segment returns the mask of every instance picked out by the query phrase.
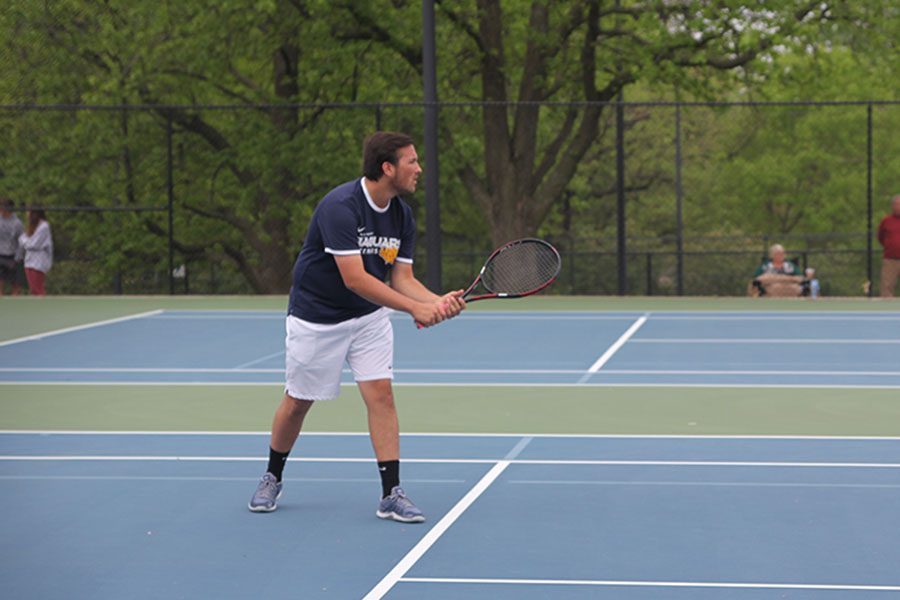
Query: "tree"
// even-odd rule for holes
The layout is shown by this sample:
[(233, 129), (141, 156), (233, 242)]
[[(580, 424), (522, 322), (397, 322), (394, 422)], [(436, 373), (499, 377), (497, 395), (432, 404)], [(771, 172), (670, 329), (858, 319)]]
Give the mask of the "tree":
[[(555, 203), (559, 201), (600, 133), (601, 118), (622, 90), (641, 82), (678, 81), (686, 89), (708, 94), (715, 91), (716, 73), (741, 71), (741, 75), (780, 43), (812, 31), (832, 17), (834, 2), (784, 0), (757, 6), (744, 2), (672, 1), (600, 2), (534, 0), (522, 11), (523, 3), (503, 3), (498, 0), (478, 0), (473, 3), (439, 2), (440, 13), (467, 42), (463, 45), (441, 46), (440, 65), (451, 65), (442, 90), (444, 99), (468, 92), (484, 103), (481, 112), (481, 158), (469, 156), (454, 169), (470, 195), (475, 199), (489, 225), (495, 243), (535, 233)], [(353, 2), (341, 4), (356, 20), (355, 38), (385, 44), (417, 70), (421, 69), (419, 58), (401, 34), (379, 26)], [(541, 103), (578, 102), (565, 110), (550, 111)], [(454, 146), (466, 134), (447, 131), (448, 143)]]
[[(4, 61), (4, 97), (11, 103), (122, 106), (118, 111), (107, 108), (18, 113), (10, 117), (28, 152), (5, 156), (5, 185), (44, 204), (126, 208), (165, 204), (166, 130), (171, 123), (176, 149), (176, 247), (183, 260), (233, 263), (255, 292), (281, 293), (289, 289), (292, 264), (316, 199), (338, 178), (350, 178), (357, 169), (315, 149), (355, 150), (370, 118), (361, 111), (351, 114), (325, 111), (323, 103), (351, 101), (358, 55), (333, 51), (327, 22), (315, 13), (329, 10), (327, 1), (145, 3), (97, 3), (85, 0), (46, 4), (21, 3), (2, 20), (7, 36), (7, 53), (25, 59)], [(118, 227), (109, 232), (82, 219), (72, 224), (89, 255), (98, 256), (112, 269), (131, 259), (133, 268), (149, 259), (161, 263), (166, 226), (164, 219), (139, 215), (144, 227), (158, 236), (155, 248)]]
[[(375, 125), (421, 133), (421, 5), (407, 0), (263, 0), (212, 0), (167, 4), (66, 0), (52, 3), (18, 2), (0, 14), (3, 36), (0, 95), (12, 108), (0, 113), (11, 144), (0, 148), (0, 174), (5, 191), (47, 204), (115, 209), (166, 204), (167, 127), (172, 125), (175, 163), (175, 229), (178, 258), (192, 265), (220, 265), (241, 275), (250, 290), (284, 293), (290, 281), (290, 268), (315, 202), (337, 182), (357, 176), (360, 140)], [(897, 11), (882, 0), (832, 1), (570, 0), (465, 0), (438, 3), (438, 50), (441, 118), (443, 234), (459, 249), (491, 236), (494, 243), (538, 232), (596, 232), (609, 228), (612, 211), (611, 105), (624, 90), (627, 99), (672, 99), (675, 83), (683, 98), (743, 99), (763, 88), (787, 57), (824, 44), (862, 46), (886, 74), (896, 67), (895, 37), (885, 25)], [(110, 272), (165, 268), (166, 219), (158, 214), (105, 213), (71, 222), (72, 240), (100, 265), (92, 276), (108, 278)], [(639, 109), (627, 113), (630, 202), (652, 205), (672, 176), (653, 145), (658, 111)], [(710, 164), (722, 159), (712, 135), (741, 142), (725, 120), (712, 131), (695, 128)], [(764, 144), (731, 169), (734, 178), (751, 181), (768, 157)], [(629, 213), (629, 227), (649, 235), (660, 233), (651, 211)], [(708, 184), (695, 206), (708, 205), (709, 224), (719, 223), (714, 186)], [(22, 110), (25, 105), (67, 105), (66, 109)], [(809, 71), (810, 64), (799, 60), (797, 70)], [(797, 158), (785, 154), (778, 167)]]

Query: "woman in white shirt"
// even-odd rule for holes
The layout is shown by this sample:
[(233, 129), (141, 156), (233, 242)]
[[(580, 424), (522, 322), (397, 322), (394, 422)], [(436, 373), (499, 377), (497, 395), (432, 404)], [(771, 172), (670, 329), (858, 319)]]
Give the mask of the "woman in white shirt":
[(31, 295), (44, 296), (46, 292), (44, 286), (46, 273), (51, 269), (53, 257), (53, 245), (50, 227), (44, 210), (38, 209), (28, 211), (28, 222), (25, 233), (19, 238), (19, 242), (25, 252), (24, 265), (29, 288)]

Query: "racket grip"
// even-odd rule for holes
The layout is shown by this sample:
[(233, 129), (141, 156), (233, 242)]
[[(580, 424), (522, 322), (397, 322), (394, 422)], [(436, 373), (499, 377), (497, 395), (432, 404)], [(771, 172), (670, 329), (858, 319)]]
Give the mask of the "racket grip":
[[(415, 321), (416, 325), (418, 329), (422, 329), (426, 327), (426, 326), (421, 323), (417, 321)], [(441, 305), (444, 310), (447, 310), (448, 306), (447, 302), (442, 302)]]

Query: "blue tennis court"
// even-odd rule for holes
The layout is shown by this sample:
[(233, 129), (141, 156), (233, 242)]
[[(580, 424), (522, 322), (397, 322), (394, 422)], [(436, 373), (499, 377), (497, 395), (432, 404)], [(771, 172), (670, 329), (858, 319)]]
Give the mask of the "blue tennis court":
[[(471, 313), (442, 326), (420, 332), (406, 316), (393, 317), (396, 342), (396, 383), (423, 384), (740, 386), (771, 386), (900, 388), (900, 314), (893, 312), (784, 313), (743, 311), (706, 313), (666, 312), (638, 313), (549, 312)], [(104, 323), (0, 343), (0, 382), (41, 383), (282, 383), (284, 316), (274, 311), (155, 311)], [(345, 382), (352, 383), (350, 372), (345, 372)]]
[[(402, 484), (429, 518), (422, 525), (403, 525), (374, 518), (379, 480), (368, 436), (358, 430), (302, 433), (285, 474), (286, 490), (275, 514), (251, 514), (245, 506), (266, 463), (267, 431), (108, 431), (108, 411), (123, 423), (115, 396), (136, 392), (144, 402), (174, 394), (178, 414), (202, 425), (189, 390), (257, 387), (276, 402), (282, 380), (284, 316), (279, 310), (165, 310), (137, 313), (0, 341), (0, 508), (0, 580), (8, 597), (61, 599), (132, 598), (604, 598), (629, 600), (794, 598), (822, 600), (900, 597), (897, 494), (900, 489), (900, 437), (821, 435), (645, 435), (548, 435), (538, 425), (579, 416), (557, 414), (563, 405), (589, 410), (594, 399), (612, 413), (625, 388), (646, 388), (690, 428), (712, 405), (687, 400), (700, 395), (714, 403), (727, 391), (741, 396), (720, 401), (730, 419), (755, 418), (748, 432), (767, 431), (753, 406), (773, 407), (772, 429), (795, 393), (841, 393), (815, 409), (820, 421), (839, 408), (869, 420), (891, 413), (885, 396), (900, 388), (900, 313), (884, 311), (599, 311), (471, 312), (438, 327), (420, 332), (408, 318), (394, 315), (396, 382), (412, 404), (429, 390), (479, 389), (477, 402), (492, 404), (487, 426), (473, 411), (471, 429), (488, 433), (430, 433), (420, 425), (402, 438)], [(93, 410), (72, 430), (19, 429), (26, 396), (50, 407), (49, 398), (69, 394), (79, 399), (67, 414)], [(498, 420), (523, 409), (538, 414), (535, 430), (495, 435)], [(430, 410), (438, 410), (448, 400), (425, 400)], [(95, 404), (84, 397), (110, 390)], [(579, 393), (577, 404), (554, 402)], [(867, 414), (867, 400), (881, 407)]]
[(7, 597), (26, 598), (312, 598), (472, 598), (880, 598), (900, 596), (897, 493), (900, 488), (900, 439), (737, 437), (404, 435), (404, 484), (430, 518), (422, 525), (402, 525), (375, 519), (377, 480), (367, 436), (360, 434), (311, 434), (301, 436), (286, 474), (286, 491), (275, 514), (252, 514), (245, 506), (263, 464), (266, 434), (3, 432), (0, 436), (0, 495), (3, 511), (0, 571)]

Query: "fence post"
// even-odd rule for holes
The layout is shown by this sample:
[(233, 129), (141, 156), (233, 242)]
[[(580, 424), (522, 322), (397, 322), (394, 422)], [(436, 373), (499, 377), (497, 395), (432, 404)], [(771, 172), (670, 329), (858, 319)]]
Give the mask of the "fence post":
[(682, 167), (681, 115), (681, 106), (680, 102), (675, 105), (675, 154), (676, 170), (675, 175), (676, 197), (676, 220), (677, 282), (677, 296), (684, 296), (684, 241), (683, 208)]
[(617, 256), (618, 278), (618, 295), (627, 295), (627, 257), (625, 193), (625, 166), (624, 115), (623, 94), (620, 90), (616, 104), (616, 172), (617, 204)]
[(423, 34), (423, 57), (424, 115), (425, 159), (427, 170), (425, 175), (426, 199), (426, 284), (434, 293), (442, 293), (442, 261), (439, 189), (438, 113), (439, 108), (437, 95), (436, 72), (436, 53), (434, 0), (426, 0), (422, 2)]
[(651, 250), (646, 253), (646, 296), (653, 296), (653, 276), (652, 272), (653, 268), (652, 263), (652, 258), (653, 254)]
[(168, 204), (168, 264), (169, 294), (173, 296), (175, 292), (174, 269), (174, 192), (173, 169), (173, 146), (172, 142), (173, 134), (173, 121), (171, 112), (169, 112), (167, 118), (167, 125), (166, 129), (167, 139), (167, 182)]
[(868, 280), (867, 293), (868, 297), (872, 297), (873, 293), (873, 245), (872, 241), (873, 229), (873, 200), (872, 196), (873, 192), (872, 188), (873, 160), (873, 108), (871, 103), (867, 103), (867, 233), (866, 237), (867, 241), (867, 282)]

